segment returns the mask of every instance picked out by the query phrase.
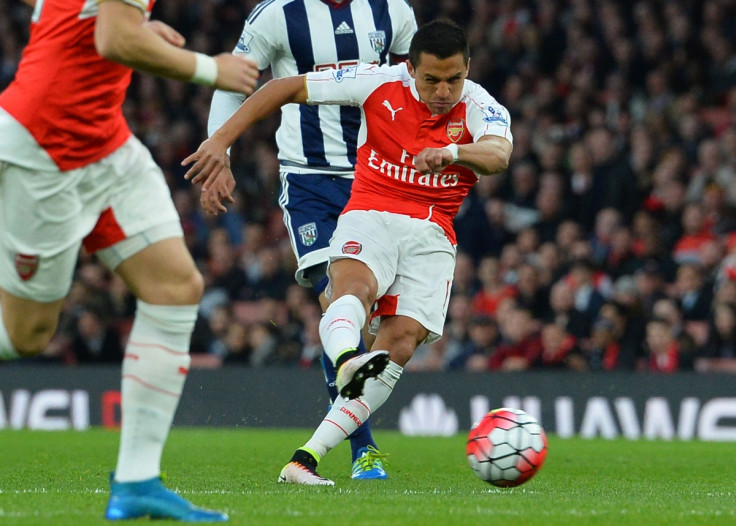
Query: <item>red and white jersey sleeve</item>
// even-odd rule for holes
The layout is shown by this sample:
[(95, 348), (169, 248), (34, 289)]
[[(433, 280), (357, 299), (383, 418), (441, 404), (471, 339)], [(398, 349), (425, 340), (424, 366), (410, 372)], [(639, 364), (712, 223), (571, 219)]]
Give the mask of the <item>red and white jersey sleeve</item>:
[[(129, 67), (104, 59), (97, 53), (94, 40), (94, 31), (98, 0), (36, 0), (29, 43), (24, 50), (14, 81), (0, 95), (0, 138), (9, 130), (18, 130), (19, 125), (26, 130), (27, 134), (16, 134), (16, 143), (0, 140), (0, 160), (32, 168), (50, 157), (53, 166), (62, 171), (78, 168), (100, 160), (121, 146), (131, 134), (123, 115), (122, 108), (132, 71)], [(153, 0), (112, 0), (120, 1), (149, 13), (153, 5)], [(25, 153), (44, 150), (48, 157), (36, 155), (34, 160), (24, 160)], [(24, 155), (18, 155), (19, 140), (27, 141), (30, 136), (36, 144), (22, 144)]]
[(508, 110), (500, 104), (481, 86), (471, 81), (466, 80), (462, 102), (464, 103), (467, 117), (467, 127), (475, 143), (485, 135), (503, 136), (513, 143), (510, 127), (510, 116)]
[(361, 65), (307, 75), (308, 104), (361, 105), (363, 110), (363, 122), (359, 136), (356, 172), (350, 200), (344, 210), (373, 210), (390, 212), (431, 221), (439, 225), (452, 243), (456, 243), (453, 221), (460, 205), (472, 186), (478, 181), (478, 175), (468, 168), (458, 165), (448, 165), (441, 173), (421, 174), (415, 168), (414, 157), (425, 148), (440, 148), (452, 143), (465, 144), (476, 142), (485, 135), (501, 136), (512, 142), (509, 112), (479, 85), (466, 80), (460, 101), (445, 115), (432, 115), (425, 103), (420, 100), (413, 80), (404, 63), (393, 67)]
[(397, 81), (404, 82), (409, 82), (398, 68), (389, 66), (379, 66), (372, 64), (359, 64), (336, 70), (331, 69), (307, 74), (308, 104), (331, 104), (361, 106), (371, 93), (384, 83)]

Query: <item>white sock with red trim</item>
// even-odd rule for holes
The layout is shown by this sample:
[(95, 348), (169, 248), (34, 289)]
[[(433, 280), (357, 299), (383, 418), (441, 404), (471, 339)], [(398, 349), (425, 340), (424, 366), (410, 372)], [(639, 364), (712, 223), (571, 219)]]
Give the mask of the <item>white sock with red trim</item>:
[(308, 442), (304, 445), (304, 449), (315, 452), (321, 458), (354, 431), (376, 410), (388, 399), (396, 383), (403, 372), (403, 368), (394, 362), (390, 360), (388, 366), (374, 379), (370, 379), (366, 381), (363, 395), (357, 399), (347, 400), (340, 396), (334, 402), (331, 409)]
[(329, 357), (333, 364), (337, 363), (337, 358), (345, 351), (349, 349), (357, 349), (360, 342), (361, 332), (366, 320), (366, 312), (362, 303), (355, 295), (344, 295), (332, 302), (324, 314), (320, 322), (319, 331), (325, 354)]
[(189, 349), (190, 340), (198, 312), (198, 305), (172, 306), (151, 305), (139, 300), (135, 319), (126, 350), (122, 371), (122, 424), (119, 453), (115, 475), (115, 481), (126, 482), (146, 480), (160, 475), (160, 465), (163, 449), (183, 388), (190, 362)]

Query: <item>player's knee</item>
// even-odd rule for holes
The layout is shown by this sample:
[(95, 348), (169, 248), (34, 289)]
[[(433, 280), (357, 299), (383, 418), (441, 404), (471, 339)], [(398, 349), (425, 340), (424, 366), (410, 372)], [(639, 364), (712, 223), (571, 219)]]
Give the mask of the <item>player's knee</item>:
[(175, 305), (191, 305), (199, 303), (204, 293), (204, 279), (201, 274), (194, 266), (184, 272), (172, 273), (165, 282), (155, 283), (155, 290), (148, 291), (139, 298), (154, 304)]
[(21, 328), (7, 327), (8, 334), (15, 349), (22, 357), (30, 357), (38, 355), (46, 350), (56, 330), (57, 322), (45, 321), (46, 320)]
[(196, 268), (192, 268), (188, 275), (184, 277), (180, 292), (183, 297), (176, 303), (183, 304), (194, 304), (199, 303), (203, 295), (205, 286), (203, 276)]
[(375, 300), (375, 291), (372, 290), (370, 286), (364, 283), (354, 282), (342, 287), (337, 287), (333, 288), (332, 301), (340, 297), (349, 295), (354, 296), (359, 299), (366, 309), (366, 312), (369, 312), (372, 305)]

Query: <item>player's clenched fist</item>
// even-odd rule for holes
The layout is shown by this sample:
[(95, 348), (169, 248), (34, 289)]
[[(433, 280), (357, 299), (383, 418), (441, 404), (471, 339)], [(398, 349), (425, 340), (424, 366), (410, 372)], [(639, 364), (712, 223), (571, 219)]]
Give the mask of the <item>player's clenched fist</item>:
[(231, 91), (239, 92), (248, 95), (252, 93), (255, 89), (259, 75), (259, 71), (256, 64), (253, 60), (249, 59), (229, 53), (222, 53), (214, 57), (217, 63), (217, 79), (215, 84), (215, 88)]
[(446, 166), (452, 163), (453, 159), (452, 153), (446, 148), (425, 148), (416, 156), (415, 163), (415, 168), (420, 172), (425, 174), (439, 172)]

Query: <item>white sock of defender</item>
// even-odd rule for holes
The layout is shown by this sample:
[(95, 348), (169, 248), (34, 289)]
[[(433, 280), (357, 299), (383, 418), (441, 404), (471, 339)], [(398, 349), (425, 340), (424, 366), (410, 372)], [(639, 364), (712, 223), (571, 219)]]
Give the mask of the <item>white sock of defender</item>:
[(0, 360), (10, 360), (20, 358), (19, 354), (13, 345), (11, 341), (3, 320), (2, 317), (2, 308), (0, 305)]
[(121, 482), (141, 481), (159, 476), (162, 452), (183, 388), (190, 362), (189, 349), (191, 336), (198, 312), (198, 305), (172, 306), (151, 305), (139, 300), (134, 323), (126, 349), (122, 372), (122, 424), (119, 453), (114, 480)]
[(403, 372), (403, 368), (391, 360), (387, 366), (376, 378), (367, 380), (365, 384), (364, 393), (361, 397), (349, 401), (338, 395), (331, 409), (308, 442), (302, 448), (314, 452), (321, 458), (329, 451), (350, 435), (354, 431), (376, 410), (388, 399), (396, 383)]
[(347, 349), (356, 349), (360, 343), (361, 332), (366, 320), (366, 313), (363, 304), (355, 295), (345, 295), (332, 302), (325, 312), (320, 322), (319, 331), (324, 350), (326, 354), (334, 364), (341, 353)]

